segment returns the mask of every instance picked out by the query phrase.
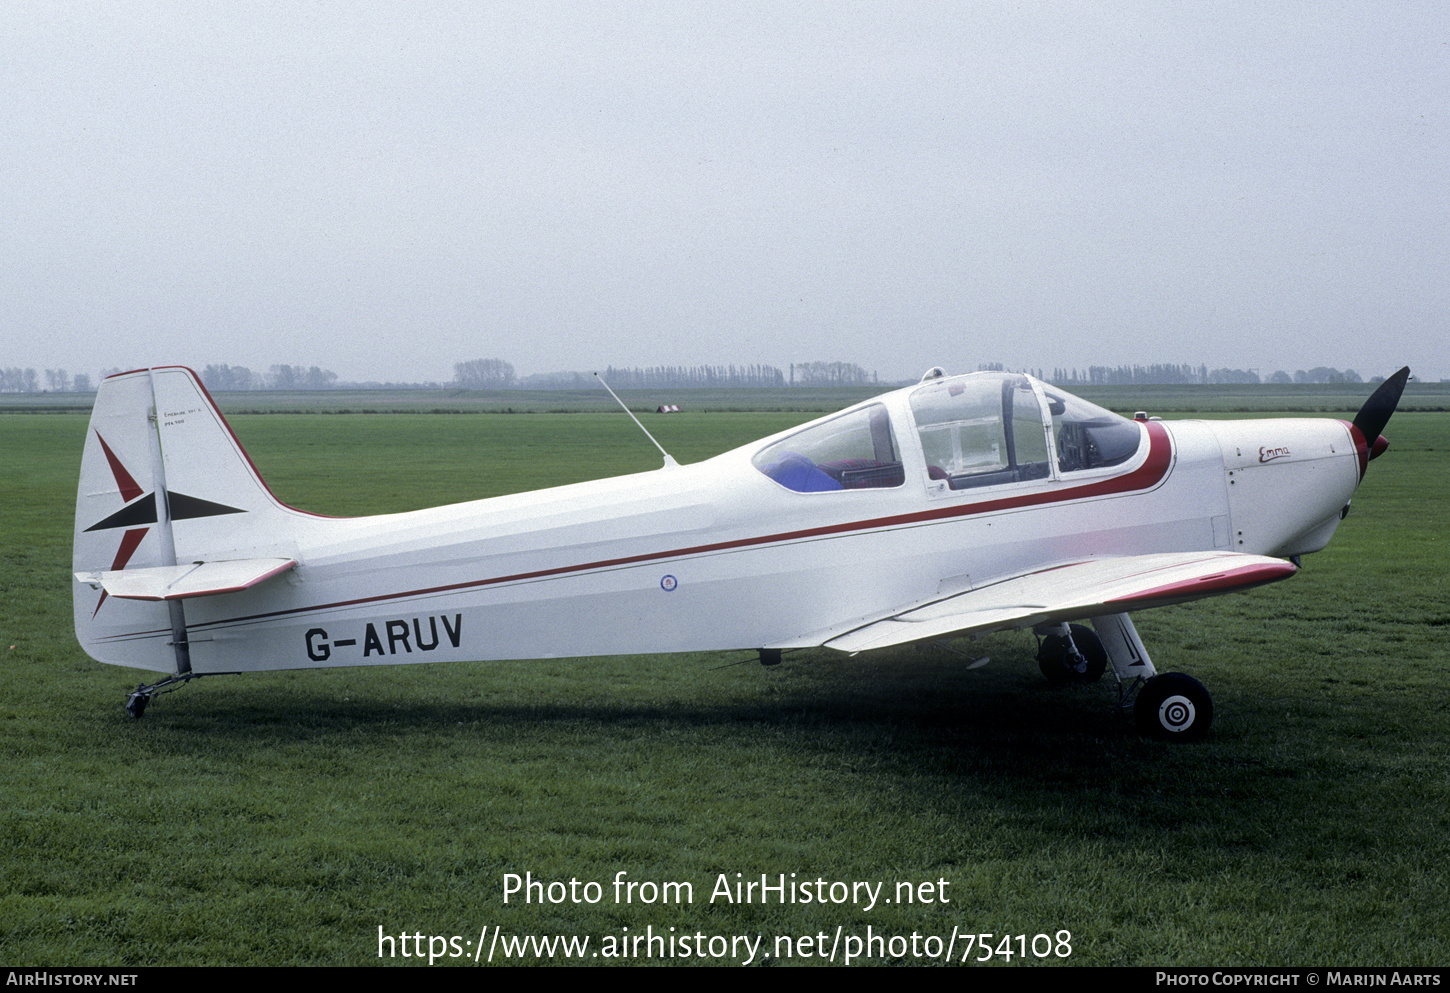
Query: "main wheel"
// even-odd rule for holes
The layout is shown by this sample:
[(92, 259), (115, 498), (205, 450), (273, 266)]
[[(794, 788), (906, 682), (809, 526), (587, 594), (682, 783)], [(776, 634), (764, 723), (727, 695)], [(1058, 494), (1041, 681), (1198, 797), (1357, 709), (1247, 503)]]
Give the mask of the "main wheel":
[(1108, 660), (1107, 653), (1100, 639), (1092, 629), (1083, 625), (1071, 624), (1070, 629), (1073, 642), (1082, 658), (1080, 662), (1070, 657), (1067, 639), (1057, 634), (1046, 635), (1042, 640), (1037, 657), (1042, 674), (1052, 683), (1094, 683), (1103, 675)]
[(1206, 689), (1192, 677), (1179, 673), (1164, 673), (1149, 679), (1139, 692), (1134, 707), (1135, 722), (1140, 732), (1146, 736), (1167, 741), (1199, 741), (1207, 735), (1213, 716), (1211, 697)]

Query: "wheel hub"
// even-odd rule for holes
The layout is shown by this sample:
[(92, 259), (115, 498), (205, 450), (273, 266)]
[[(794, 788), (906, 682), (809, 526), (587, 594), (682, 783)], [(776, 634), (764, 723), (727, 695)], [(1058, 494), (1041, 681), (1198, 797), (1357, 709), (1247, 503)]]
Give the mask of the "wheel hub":
[(1161, 724), (1164, 728), (1173, 731), (1180, 731), (1192, 725), (1197, 715), (1193, 704), (1187, 697), (1174, 695), (1168, 698), (1158, 707), (1158, 717)]

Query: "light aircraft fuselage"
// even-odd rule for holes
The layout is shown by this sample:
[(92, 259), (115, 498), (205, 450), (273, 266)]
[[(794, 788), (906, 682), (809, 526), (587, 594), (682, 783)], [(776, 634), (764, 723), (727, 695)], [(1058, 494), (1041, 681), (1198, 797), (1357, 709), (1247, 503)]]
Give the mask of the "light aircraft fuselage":
[(1293, 574), (1295, 560), (1329, 542), (1377, 440), (1344, 420), (1169, 421), (1121, 418), (1029, 376), (1001, 373), (932, 378), (702, 462), (413, 512), (358, 518), (328, 518), (293, 510), (273, 498), (208, 394), (188, 369), (142, 369), (104, 381), (88, 433), (76, 517), (74, 605), (77, 634), (88, 653), (102, 661), (165, 672), (201, 674), (284, 668), (748, 649), (768, 652), (822, 645), (853, 652), (886, 645), (1105, 616), (1260, 584)]

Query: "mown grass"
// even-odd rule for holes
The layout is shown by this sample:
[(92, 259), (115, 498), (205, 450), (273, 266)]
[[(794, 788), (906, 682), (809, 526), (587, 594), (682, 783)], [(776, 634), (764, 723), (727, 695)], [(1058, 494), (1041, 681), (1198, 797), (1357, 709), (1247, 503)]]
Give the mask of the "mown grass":
[[(1179, 748), (1138, 739), (1115, 712), (1111, 682), (1087, 689), (1048, 688), (1036, 672), (1030, 636), (994, 637), (958, 646), (993, 663), (973, 672), (942, 649), (889, 651), (855, 658), (805, 651), (768, 670), (739, 655), (669, 656), (274, 673), (206, 679), (156, 701), (140, 723), (120, 709), (140, 674), (89, 662), (70, 633), (69, 544), (83, 416), (0, 417), (0, 494), (8, 536), (0, 563), (0, 613), (7, 678), (0, 690), (1, 961), (16, 964), (364, 964), (377, 961), (377, 930), (474, 937), (485, 924), (518, 933), (620, 934), (677, 927), (677, 933), (800, 935), (843, 926), (851, 933), (1072, 932), (1072, 964), (1443, 964), (1450, 960), (1443, 896), (1450, 887), (1450, 809), (1445, 480), (1449, 416), (1401, 412), (1390, 425), (1393, 450), (1374, 465), (1334, 543), (1288, 584), (1140, 615), (1139, 626), (1160, 668), (1191, 672), (1214, 691), (1217, 719), (1209, 742)], [(659, 457), (622, 415), (501, 418), (267, 416), (235, 418), (236, 429), (281, 499), (322, 513), (376, 513), (658, 466)], [(718, 873), (886, 882), (947, 880), (950, 905), (851, 907), (731, 905), (708, 900)], [(696, 888), (691, 906), (502, 904), (503, 874), (607, 883), (621, 870), (634, 880), (688, 881)], [(650, 422), (679, 460), (688, 462), (805, 418), (790, 413), (676, 415)]]

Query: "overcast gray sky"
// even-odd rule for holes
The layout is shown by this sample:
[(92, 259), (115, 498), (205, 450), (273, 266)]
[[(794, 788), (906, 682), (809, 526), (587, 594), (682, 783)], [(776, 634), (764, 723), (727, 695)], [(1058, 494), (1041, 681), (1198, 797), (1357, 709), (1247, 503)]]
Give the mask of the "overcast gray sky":
[(504, 357), (522, 373), (621, 365), (847, 360), (891, 378), (999, 361), (1018, 368), (1177, 361), (1273, 371), (1325, 365), (1382, 375), (1408, 362), (1422, 378), (1450, 377), (1450, 6), (1436, 3), (595, 2), (525, 3), (74, 3), (7, 1), (0, 64), (0, 365), (89, 372), (151, 364), (323, 365), (347, 379), (448, 380), (461, 359)]

